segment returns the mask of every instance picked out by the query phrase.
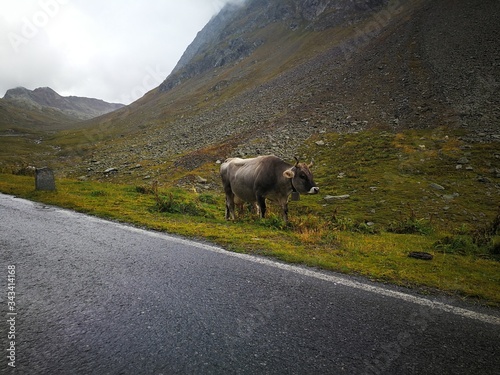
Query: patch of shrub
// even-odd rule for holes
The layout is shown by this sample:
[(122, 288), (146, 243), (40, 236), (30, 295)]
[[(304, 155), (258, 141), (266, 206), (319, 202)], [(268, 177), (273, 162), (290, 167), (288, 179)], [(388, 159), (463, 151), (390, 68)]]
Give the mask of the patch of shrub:
[(136, 192), (140, 194), (148, 194), (152, 193), (151, 189), (147, 187), (143, 186), (136, 186), (135, 189)]
[(317, 232), (318, 233), (324, 229), (325, 225), (322, 221), (317, 215), (307, 214), (308, 215), (299, 216), (290, 220), (290, 224), (294, 232), (296, 232), (300, 234), (305, 233)]
[(471, 236), (465, 235), (457, 235), (453, 236), (447, 236), (440, 240), (434, 243), (434, 248), (437, 250), (447, 254), (470, 255), (477, 254), (480, 252), (478, 247), (473, 241)]
[(500, 260), (500, 240), (491, 239), (489, 242), (479, 246), (475, 241), (474, 237), (469, 235), (453, 235), (451, 236), (447, 236), (440, 240), (434, 243), (434, 248), (437, 250), (447, 254), (453, 254), (466, 256), (471, 255), (498, 260)]
[(286, 229), (289, 225), (292, 225), (289, 223), (285, 223), (281, 216), (279, 216), (273, 213), (269, 213), (271, 214), (266, 214), (265, 218), (259, 220), (259, 225), (271, 229), (275, 229), (282, 230)]
[(101, 190), (95, 190), (90, 193), (90, 196), (95, 197), (100, 197), (105, 196), (108, 194), (105, 191)]
[(490, 252), (496, 260), (500, 260), (500, 238), (496, 237), (497, 238), (493, 238), (491, 244)]
[(340, 246), (338, 238), (335, 232), (329, 231), (321, 235), (321, 243), (328, 246), (332, 247), (336, 247), (336, 248)]
[(210, 204), (216, 204), (217, 202), (216, 198), (213, 195), (209, 194), (200, 194), (198, 198), (199, 201), (203, 203)]
[(155, 203), (153, 210), (162, 213), (181, 214), (193, 216), (214, 217), (203, 208), (198, 200), (189, 200), (183, 199), (182, 194), (175, 195), (171, 192), (166, 195), (159, 193), (158, 184), (155, 180), (151, 188), (136, 187), (136, 192), (145, 192), (142, 194), (147, 194), (149, 193), (153, 195)]
[(387, 230), (389, 232), (400, 234), (416, 234), (427, 235), (432, 233), (433, 229), (431, 225), (429, 220), (423, 219), (412, 219), (411, 218), (401, 221), (394, 221), (389, 224)]
[(410, 211), (409, 216), (398, 221), (391, 222), (388, 226), (387, 231), (398, 234), (413, 234), (428, 235), (433, 232), (432, 224), (431, 226), (432, 219), (424, 219), (422, 218), (418, 219), (414, 211), (410, 205), (408, 205)]
[(154, 181), (152, 185), (153, 186), (142, 186), (144, 185), (136, 186), (135, 188), (135, 192), (141, 194), (147, 195), (148, 194), (157, 194), (158, 190), (158, 182), (156, 181)]
[(500, 235), (500, 206), (497, 214), (490, 224), (482, 228), (479, 228), (472, 232), (472, 236), (475, 243), (479, 246), (485, 246), (491, 244), (495, 236)]
[(184, 214), (192, 216), (206, 216), (207, 212), (203, 208), (199, 206), (194, 202), (185, 202), (178, 199), (174, 199), (174, 195), (170, 193), (166, 196), (158, 194), (155, 194), (155, 210), (161, 213)]
[(493, 259), (500, 260), (500, 209), (499, 212), (490, 224), (484, 227), (473, 230), (467, 232), (465, 227), (460, 228), (455, 235), (445, 237), (434, 244), (435, 248), (444, 252), (445, 253), (449, 253), (463, 255), (476, 255), (484, 257), (488, 257)]
[(342, 231), (348, 231), (356, 233), (371, 234), (375, 234), (380, 233), (373, 224), (369, 224), (364, 222), (356, 222), (350, 218), (341, 217), (333, 216), (330, 222), (330, 226), (333, 230)]
[(20, 168), (13, 171), (12, 173), (13, 175), (24, 176), (35, 176), (35, 171), (37, 170), (33, 167), (31, 166), (26, 166), (21, 168)]

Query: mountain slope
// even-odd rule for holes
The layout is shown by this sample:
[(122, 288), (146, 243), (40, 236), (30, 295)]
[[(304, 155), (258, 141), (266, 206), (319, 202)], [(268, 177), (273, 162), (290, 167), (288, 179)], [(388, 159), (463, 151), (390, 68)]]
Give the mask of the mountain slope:
[(59, 110), (49, 107), (41, 108), (37, 106), (30, 105), (30, 106), (14, 103), (10, 100), (0, 99), (0, 132), (49, 132), (69, 128), (79, 121), (73, 117), (63, 113)]
[(495, 15), (500, 12), (500, 2), (491, 0), (379, 1), (280, 0), (275, 2), (248, 0), (243, 7), (232, 6), (222, 11), (197, 37), (172, 73), (161, 86), (130, 106), (86, 123), (85, 134), (92, 143), (103, 142), (93, 150), (93, 157), (105, 160), (107, 164), (118, 165), (146, 160), (154, 166), (175, 158), (175, 165), (191, 169), (207, 162), (233, 155), (247, 156), (272, 152), (290, 160), (305, 140), (313, 134), (328, 132), (348, 132), (373, 127), (385, 129), (451, 127), (462, 127), (489, 139), (498, 134), (499, 86), (499, 43), (496, 37), (497, 23)]
[(241, 5), (228, 4), (220, 13), (207, 24), (188, 48), (171, 74), (159, 87), (161, 92), (167, 91), (191, 77), (216, 68), (229, 65), (250, 55), (261, 45), (266, 43), (269, 35), (259, 34), (259, 30), (273, 24), (280, 24), (288, 28), (290, 32), (305, 30), (323, 30), (359, 20), (381, 8), (384, 0), (374, 0), (353, 2), (348, 0), (334, 0), (278, 1), (272, 2), (261, 0), (253, 0)]

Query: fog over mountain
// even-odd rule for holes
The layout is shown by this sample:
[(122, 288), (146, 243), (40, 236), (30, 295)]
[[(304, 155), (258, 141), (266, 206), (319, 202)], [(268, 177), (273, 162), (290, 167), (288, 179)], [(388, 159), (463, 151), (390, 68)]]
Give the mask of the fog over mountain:
[(84, 1), (48, 0), (44, 1), (16, 1), (0, 0), (0, 48), (2, 55), (0, 62), (0, 97), (9, 89), (21, 86), (31, 89), (49, 86), (62, 95), (98, 98), (107, 101), (127, 104), (141, 97), (148, 91), (159, 85), (171, 71), (186, 48), (204, 26), (229, 0), (194, 0), (174, 1), (156, 0), (124, 2), (115, 0), (103, 1), (90, 0)]

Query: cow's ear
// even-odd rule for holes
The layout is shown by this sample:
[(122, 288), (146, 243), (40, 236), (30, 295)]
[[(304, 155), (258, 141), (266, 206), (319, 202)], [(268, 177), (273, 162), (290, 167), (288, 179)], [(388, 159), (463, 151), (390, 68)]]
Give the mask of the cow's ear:
[(286, 178), (290, 179), (294, 178), (295, 174), (292, 168), (291, 168), (289, 169), (288, 169), (283, 172), (283, 176)]

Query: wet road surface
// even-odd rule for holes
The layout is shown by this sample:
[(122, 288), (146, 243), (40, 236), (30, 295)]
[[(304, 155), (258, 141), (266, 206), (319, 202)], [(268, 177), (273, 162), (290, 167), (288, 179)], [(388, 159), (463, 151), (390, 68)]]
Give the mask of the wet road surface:
[[(337, 274), (283, 264), (267, 259), (228, 252), (220, 248), (102, 220), (69, 211), (0, 194), (1, 307), (2, 315), (0, 342), (4, 353), (0, 362), (0, 373), (29, 374), (497, 374), (500, 367), (500, 315), (498, 310), (475, 307), (446, 297), (424, 298), (407, 291)], [(14, 270), (15, 299), (8, 298), (8, 271)], [(9, 353), (15, 353), (14, 360), (8, 358)]]

